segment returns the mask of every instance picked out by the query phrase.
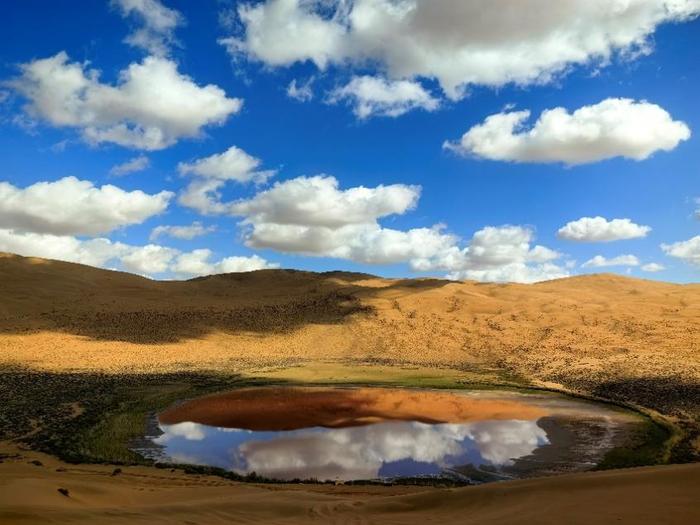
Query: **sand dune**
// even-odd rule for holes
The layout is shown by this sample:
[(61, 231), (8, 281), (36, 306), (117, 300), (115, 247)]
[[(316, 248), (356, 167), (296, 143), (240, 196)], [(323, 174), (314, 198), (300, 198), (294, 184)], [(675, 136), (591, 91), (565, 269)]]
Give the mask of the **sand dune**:
[[(108, 369), (122, 366), (165, 369), (172, 364), (172, 349), (177, 348), (178, 362), (201, 368), (233, 358), (318, 357), (353, 357), (450, 364), (493, 359), (548, 375), (569, 367), (593, 371), (601, 363), (623, 369), (631, 365), (639, 375), (671, 375), (694, 380), (700, 379), (700, 285), (678, 285), (606, 275), (583, 276), (531, 285), (507, 285), (431, 280), (386, 280), (358, 274), (333, 273), (325, 274), (279, 270), (222, 275), (177, 282), (158, 282), (133, 275), (62, 262), (0, 254), (0, 333), (8, 351), (3, 353), (3, 360), (49, 369)], [(71, 353), (61, 353), (55, 341), (71, 342)], [(147, 347), (157, 348), (158, 361), (149, 363)]]
[[(49, 457), (33, 454), (5, 460), (0, 466), (0, 523), (96, 523), (105, 524), (204, 523), (213, 525), (221, 523), (299, 524), (314, 523), (366, 523), (389, 524), (459, 523), (484, 525), (531, 524), (691, 524), (700, 521), (700, 507), (696, 496), (700, 493), (700, 465), (657, 467), (581, 474), (453, 489), (433, 489), (402, 487), (265, 486), (235, 483), (220, 479), (145, 468), (127, 467), (114, 477), (110, 467), (64, 465)], [(58, 493), (59, 488), (68, 489), (68, 497)], [(30, 460), (40, 461), (41, 465), (30, 464)]]

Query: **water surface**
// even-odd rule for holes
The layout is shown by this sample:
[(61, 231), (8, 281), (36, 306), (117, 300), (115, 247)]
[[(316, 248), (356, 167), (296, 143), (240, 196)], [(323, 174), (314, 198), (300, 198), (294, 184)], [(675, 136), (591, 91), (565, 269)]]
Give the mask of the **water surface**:
[(362, 480), (425, 477), (449, 478), (465, 482), (478, 482), (545, 475), (590, 469), (596, 465), (610, 449), (620, 444), (640, 421), (635, 415), (606, 406), (556, 395), (487, 391), (443, 391), (373, 388), (288, 388), (266, 387), (239, 390), (180, 403), (160, 414), (156, 421), (159, 436), (149, 436), (150, 445), (139, 450), (142, 454), (171, 462), (215, 466), (242, 474), (254, 473), (272, 479)]

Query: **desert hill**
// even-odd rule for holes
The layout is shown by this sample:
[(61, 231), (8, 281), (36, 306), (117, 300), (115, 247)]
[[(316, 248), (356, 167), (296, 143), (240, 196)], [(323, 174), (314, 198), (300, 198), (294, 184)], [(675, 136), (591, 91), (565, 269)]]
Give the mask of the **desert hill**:
[[(536, 365), (545, 374), (552, 365), (553, 354), (557, 354), (571, 366), (591, 368), (600, 360), (622, 367), (632, 358), (639, 374), (664, 371), (690, 379), (700, 378), (700, 285), (678, 285), (605, 274), (575, 277), (530, 285), (422, 280), (386, 280), (367, 275), (336, 272), (323, 274), (288, 270), (264, 270), (248, 273), (218, 275), (184, 281), (154, 281), (139, 276), (69, 263), (1, 254), (0, 263), (0, 332), (4, 339), (31, 346), (34, 366), (49, 366), (47, 340), (50, 336), (70, 338), (78, 348), (91, 347), (102, 355), (113, 342), (141, 345), (178, 346), (183, 358), (191, 348), (216, 339), (221, 357), (284, 357), (367, 358), (453, 364), (493, 358), (516, 360), (521, 356), (547, 355), (547, 360)], [(311, 334), (320, 339), (297, 353), (294, 342)], [(251, 342), (267, 339), (266, 352), (259, 356)], [(18, 347), (2, 355), (4, 359), (21, 359)], [(79, 360), (70, 365), (81, 367)]]
[(0, 258), (0, 364), (50, 371), (149, 372), (184, 370), (233, 370), (251, 363), (291, 363), (307, 360), (342, 360), (455, 367), (465, 369), (490, 368), (535, 381), (655, 409), (685, 419), (697, 419), (700, 402), (700, 285), (679, 285), (604, 274), (569, 278), (530, 285), (457, 282), (433, 279), (397, 280), (343, 272), (317, 273), (286, 270), (265, 270), (247, 273), (218, 275), (184, 281), (155, 281), (134, 275), (69, 263), (4, 254)]

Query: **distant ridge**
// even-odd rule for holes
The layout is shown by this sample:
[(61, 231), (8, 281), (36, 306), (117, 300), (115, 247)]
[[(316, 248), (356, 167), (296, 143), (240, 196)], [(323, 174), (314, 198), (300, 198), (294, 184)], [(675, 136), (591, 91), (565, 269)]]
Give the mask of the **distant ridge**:
[[(474, 283), (488, 285), (498, 285), (503, 286), (524, 285), (520, 283), (492, 283), (466, 280), (462, 281), (455, 281), (433, 277), (406, 278), (402, 277), (394, 278), (386, 278), (367, 273), (336, 270), (320, 272), (287, 268), (275, 269), (263, 269), (246, 272), (236, 272), (206, 275), (180, 280), (175, 279), (161, 280), (153, 279), (121, 270), (101, 268), (85, 264), (45, 258), (24, 256), (7, 252), (0, 252), (0, 270), (5, 265), (15, 263), (34, 265), (54, 265), (65, 270), (81, 268), (86, 269), (91, 272), (106, 272), (113, 274), (129, 275), (142, 280), (158, 282), (177, 282), (198, 281), (229, 276), (262, 275), (297, 276), (310, 276), (334, 278), (350, 281), (377, 279), (389, 281), (402, 281), (406, 283), (414, 281), (434, 281)], [(626, 276), (614, 273), (605, 272), (601, 273), (583, 274), (537, 282), (525, 286), (562, 282), (574, 283), (578, 281), (587, 283), (592, 282), (625, 283), (638, 282), (685, 286), (700, 286), (700, 283), (676, 283)]]

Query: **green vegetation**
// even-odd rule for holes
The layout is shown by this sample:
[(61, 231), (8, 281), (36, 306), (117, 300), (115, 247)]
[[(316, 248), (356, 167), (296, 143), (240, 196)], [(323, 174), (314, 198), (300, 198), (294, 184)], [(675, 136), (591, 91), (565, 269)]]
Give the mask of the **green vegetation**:
[(652, 465), (665, 463), (665, 456), (666, 444), (672, 436), (672, 430), (655, 422), (651, 418), (645, 417), (642, 423), (637, 426), (630, 434), (624, 446), (614, 448), (608, 452), (596, 468), (598, 470), (602, 470)]
[[(151, 415), (179, 400), (196, 397), (227, 389), (275, 384), (312, 385), (367, 385), (421, 388), (482, 389), (528, 389), (527, 384), (518, 377), (506, 377), (495, 370), (467, 370), (425, 367), (384, 363), (329, 362), (310, 365), (272, 367), (261, 369), (250, 369), (240, 374), (201, 374), (187, 373), (165, 374), (52, 374), (13, 369), (0, 370), (0, 439), (17, 439), (37, 449), (57, 456), (63, 460), (75, 463), (154, 464), (129, 449), (134, 441), (144, 436)], [(597, 468), (603, 469), (656, 464), (666, 462), (673, 432), (644, 415), (644, 421), (624, 446), (611, 450)], [(215, 473), (229, 478), (267, 481), (255, 476), (245, 478), (207, 467), (179, 466), (190, 473)]]

